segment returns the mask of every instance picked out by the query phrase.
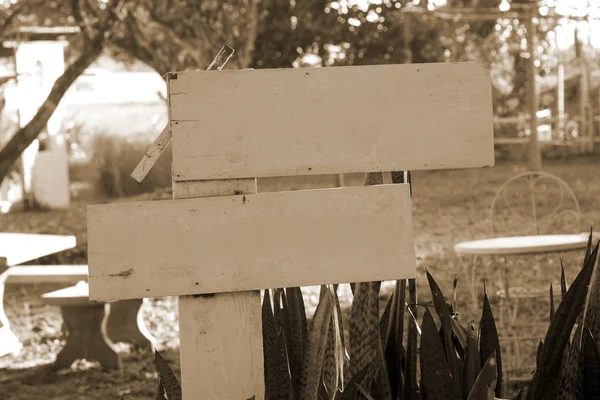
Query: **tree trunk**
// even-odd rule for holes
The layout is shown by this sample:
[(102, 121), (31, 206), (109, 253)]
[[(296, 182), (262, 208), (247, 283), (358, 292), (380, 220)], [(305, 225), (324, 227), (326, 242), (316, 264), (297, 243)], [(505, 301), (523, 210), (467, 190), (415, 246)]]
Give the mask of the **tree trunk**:
[(17, 131), (4, 148), (0, 149), (0, 183), (4, 178), (10, 170), (11, 166), (17, 161), (22, 153), (38, 136), (45, 126), (57, 107), (65, 93), (73, 83), (89, 66), (102, 52), (102, 40), (99, 38), (83, 48), (83, 53), (71, 64), (67, 68), (63, 74), (55, 82), (50, 93), (31, 121), (25, 126)]

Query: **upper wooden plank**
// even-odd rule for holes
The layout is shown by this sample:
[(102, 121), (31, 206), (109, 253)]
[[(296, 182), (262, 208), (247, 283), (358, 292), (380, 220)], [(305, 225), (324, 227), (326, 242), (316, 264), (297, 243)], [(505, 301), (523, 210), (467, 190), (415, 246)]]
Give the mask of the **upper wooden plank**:
[(178, 73), (177, 78), (170, 81), (170, 120), (173, 138), (173, 180), (192, 180), (409, 170), (465, 168), (490, 166), (494, 165), (492, 96), (490, 73), (477, 63), (441, 63), (293, 69), (214, 71), (194, 71)]
[(411, 203), (408, 184), (256, 194), (88, 206), (88, 251), (90, 299), (107, 301), (134, 298), (243, 291), (269, 288), (409, 278), (416, 276)]

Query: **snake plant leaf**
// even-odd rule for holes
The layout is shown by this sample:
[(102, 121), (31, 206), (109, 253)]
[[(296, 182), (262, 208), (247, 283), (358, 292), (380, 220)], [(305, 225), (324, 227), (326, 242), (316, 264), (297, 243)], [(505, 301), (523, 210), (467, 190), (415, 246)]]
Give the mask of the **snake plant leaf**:
[(492, 354), (495, 354), (495, 361), (498, 367), (497, 370), (497, 382), (495, 395), (500, 399), (502, 396), (502, 386), (503, 380), (501, 351), (498, 333), (494, 317), (489, 299), (487, 294), (484, 290), (484, 297), (482, 314), (480, 322), (479, 334), (480, 350), (480, 355), (482, 362), (489, 359)]
[(447, 400), (455, 398), (453, 379), (452, 378), (439, 334), (429, 310), (426, 310), (423, 320), (422, 327), (420, 354), (421, 376), (422, 380), (421, 391), (424, 399), (431, 400)]
[(333, 397), (333, 395), (329, 395), (325, 386), (325, 383), (323, 382), (319, 389), (317, 400), (331, 400)]
[(394, 299), (394, 293), (392, 293), (386, 304), (386, 306), (380, 320), (380, 335), (382, 343), (386, 343), (386, 339), (388, 328), (390, 322), (390, 318), (392, 306)]
[(358, 388), (358, 389), (365, 398), (367, 400), (375, 400), (374, 396), (373, 398), (359, 383)]
[(600, 337), (600, 271), (596, 267), (593, 273), (590, 285), (588, 289), (588, 294), (583, 313), (584, 328), (589, 329), (591, 335), (595, 338)]
[(349, 380), (345, 387), (343, 392), (339, 395), (334, 398), (337, 400), (355, 400), (359, 393), (358, 387), (368, 380), (372, 378), (375, 374), (377, 367), (373, 364), (371, 364), (366, 366)]
[(306, 315), (305, 307), (301, 290), (299, 287), (290, 287), (285, 289), (284, 304), (282, 312), (282, 318), (284, 322), (284, 332), (286, 343), (286, 347), (288, 354), (288, 359), (292, 384), (296, 398), (299, 393), (300, 387), (300, 378), (305, 355), (308, 344), (308, 325)]
[(583, 267), (569, 289), (564, 299), (557, 308), (554, 319), (549, 327), (544, 340), (544, 344), (537, 370), (537, 378), (535, 386), (531, 386), (534, 400), (545, 398), (555, 398), (561, 380), (555, 378), (560, 375), (564, 349), (568, 342), (574, 325), (584, 306), (586, 300), (588, 289), (595, 266), (598, 253), (599, 245), (597, 244), (586, 260)]
[(156, 349), (155, 352), (155, 364), (158, 375), (162, 386), (165, 390), (168, 400), (181, 400), (182, 396), (181, 391), (181, 387), (175, 375), (162, 356)]
[(550, 288), (549, 292), (550, 298), (550, 313), (549, 318), (550, 322), (552, 322), (555, 312), (554, 296), (553, 291), (553, 286), (554, 285), (550, 284)]
[(417, 321), (417, 295), (416, 280), (411, 278), (408, 282), (409, 292), (409, 304), (407, 308), (410, 316), (408, 320), (407, 338), (406, 357), (404, 373), (404, 400), (417, 400), (418, 396), (417, 369), (417, 344), (419, 327)]
[(457, 400), (462, 399), (462, 385), (458, 362), (452, 339), (452, 325), (450, 311), (443, 294), (437, 283), (431, 274), (427, 270), (426, 273), (435, 308), (441, 322), (444, 339), (444, 345), (446, 352), (446, 356), (453, 382), (454, 394), (453, 398)]
[(349, 375), (352, 376), (366, 366), (373, 363), (378, 366), (375, 378), (375, 380), (383, 385), (382, 389), (387, 397), (391, 390), (388, 378), (387, 371), (380, 334), (379, 323), (379, 290), (382, 282), (362, 282), (356, 284), (354, 297), (352, 303), (349, 317), (350, 335), (349, 352), (351, 363), (350, 361)]
[(543, 342), (540, 340), (538, 344), (536, 356), (536, 368), (532, 376), (527, 392), (526, 396), (526, 400), (534, 400), (536, 393), (537, 382), (539, 381), (539, 371), (543, 349)]
[(571, 344), (568, 349), (568, 351), (562, 370), (562, 375), (560, 379), (560, 385), (556, 399), (567, 400), (577, 400), (583, 398), (583, 357), (581, 345), (582, 328), (584, 324), (579, 324), (576, 330)]
[(468, 400), (495, 400), (495, 388), (497, 385), (497, 373), (498, 367), (495, 354), (492, 354), (486, 361), (477, 377), (472, 389), (469, 394)]
[(467, 341), (468, 333), (466, 329), (453, 317), (451, 320), (452, 323), (453, 333), (456, 340), (459, 353), (465, 353), (467, 345)]
[(587, 260), (591, 253), (592, 248), (593, 234), (593, 230), (594, 229), (590, 228), (590, 232), (588, 238), (584, 259), (584, 263), (586, 259)]
[(565, 296), (567, 291), (567, 283), (564, 270), (564, 266), (562, 260), (562, 258), (560, 262), (561, 264), (561, 300), (564, 299)]
[(600, 353), (596, 342), (589, 329), (584, 328), (583, 337), (583, 399), (597, 400), (600, 399)]
[(470, 323), (468, 332), (463, 375), (463, 398), (467, 400), (478, 377), (482, 367), (477, 341), (477, 334), (474, 323)]
[(524, 396), (524, 389), (522, 386), (521, 388), (514, 398), (512, 399), (515, 400), (523, 400)]
[[(266, 289), (263, 297), (262, 312), (263, 345), (264, 363), (265, 389), (265, 399), (270, 400), (279, 400), (290, 399), (292, 389), (288, 369), (288, 365), (283, 331), (277, 327), (271, 303), (270, 291)], [(275, 304), (275, 308), (280, 307)]]
[(273, 290), (273, 312), (275, 324), (278, 330), (282, 328), (284, 325), (282, 318), (283, 318), (282, 313), (282, 298), (284, 295), (284, 289), (278, 288)]
[(332, 312), (331, 317), (331, 323), (332, 325), (328, 332), (327, 342), (324, 357), (322, 376), (322, 390), (325, 390), (329, 398), (336, 392), (339, 379), (339, 375), (335, 376), (338, 371), (336, 363), (337, 361), (335, 351), (336, 353), (336, 340), (333, 325), (338, 322)]
[(332, 292), (333, 296), (331, 322), (331, 327), (327, 343), (323, 368), (323, 387), (330, 399), (339, 391), (343, 391), (344, 379), (345, 357), (345, 350), (343, 342), (343, 327), (341, 324), (342, 319), (338, 316), (339, 300), (335, 286)]
[(300, 400), (313, 400), (317, 398), (320, 388), (325, 354), (329, 332), (331, 328), (331, 319), (333, 307), (333, 297), (332, 290), (325, 290), (320, 298), (309, 329), (308, 338), (308, 345), (305, 354), (301, 375), (299, 397)]
[(350, 334), (349, 353), (351, 362), (350, 369), (350, 376), (354, 376), (366, 366), (371, 364), (376, 360), (383, 360), (383, 356), (380, 342), (379, 319), (379, 306), (378, 287), (371, 282), (362, 282), (356, 284), (354, 297), (352, 303), (349, 318)]
[(403, 377), (405, 361), (405, 350), (403, 345), (404, 331), (404, 314), (406, 290), (406, 280), (397, 280), (393, 297), (393, 303), (391, 309), (390, 320), (388, 326), (384, 350), (392, 398), (396, 399), (398, 395), (404, 393), (403, 382)]
[(160, 379), (159, 379), (157, 388), (155, 400), (165, 400), (167, 399), (165, 390)]

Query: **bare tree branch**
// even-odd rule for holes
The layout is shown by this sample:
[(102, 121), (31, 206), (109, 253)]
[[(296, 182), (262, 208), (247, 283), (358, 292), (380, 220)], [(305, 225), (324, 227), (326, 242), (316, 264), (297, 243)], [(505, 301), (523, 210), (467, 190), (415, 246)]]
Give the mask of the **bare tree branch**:
[(65, 93), (73, 83), (98, 56), (102, 53), (104, 41), (117, 17), (116, 16), (117, 8), (122, 0), (112, 0), (107, 7), (106, 17), (101, 25), (101, 29), (96, 34), (84, 47), (80, 56), (66, 68), (65, 72), (56, 80), (48, 96), (35, 115), (27, 125), (17, 131), (8, 142), (0, 151), (0, 182), (2, 181), (14, 163), (22, 153), (39, 135), (42, 130), (46, 125)]
[(4, 36), (5, 33), (11, 25), (14, 19), (15, 19), (22, 7), (22, 3), (18, 2), (8, 9), (11, 10), (9, 15), (5, 18), (1, 26), (0, 27), (0, 36)]
[(79, 27), (81, 32), (86, 40), (90, 41), (94, 38), (91, 32), (90, 33), (90, 28), (83, 17), (82, 12), (80, 5), (80, 0), (71, 0), (71, 7), (73, 16), (76, 22)]

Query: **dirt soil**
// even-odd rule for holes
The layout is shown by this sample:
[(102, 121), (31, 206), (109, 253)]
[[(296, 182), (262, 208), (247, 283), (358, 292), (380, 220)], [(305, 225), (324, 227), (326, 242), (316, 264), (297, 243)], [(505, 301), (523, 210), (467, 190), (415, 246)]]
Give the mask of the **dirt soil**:
[[(13, 329), (24, 345), (19, 355), (0, 358), (0, 399), (118, 399), (123, 393), (126, 399), (153, 399), (157, 383), (152, 353), (131, 351), (125, 344), (119, 344), (124, 360), (123, 370), (119, 372), (103, 372), (96, 363), (82, 362), (75, 363), (70, 370), (54, 373), (48, 371), (47, 367), (64, 344), (61, 328), (62, 319), (58, 308), (41, 304), (39, 300), (41, 294), (65, 286), (45, 284), (37, 285), (8, 286), (5, 295), (5, 307)], [(526, 170), (522, 165), (500, 165), (489, 169), (419, 172), (413, 174), (413, 208), (415, 240), (419, 278), (418, 282), (420, 302), (428, 299), (424, 270), (432, 273), (449, 299), (452, 295), (452, 279), (458, 275), (457, 305), (462, 321), (466, 323), (477, 316), (478, 310), (473, 309), (461, 262), (454, 253), (453, 247), (457, 242), (491, 237), (489, 210), (493, 196), (502, 183), (517, 173)], [(6, 232), (25, 232), (76, 235), (78, 244), (75, 249), (34, 261), (32, 264), (87, 264), (86, 219), (85, 204), (77, 203), (63, 211), (14, 212), (0, 217), (0, 230)], [(573, 189), (581, 207), (581, 231), (587, 231), (592, 226), (600, 232), (600, 176), (600, 160), (580, 159), (545, 163), (544, 170), (563, 178)], [(150, 331), (157, 339), (156, 347), (164, 354), (172, 368), (179, 374), (178, 345), (178, 322), (176, 312), (176, 298), (147, 299), (143, 307), (144, 318)], [(558, 289), (560, 280), (559, 257), (565, 261), (567, 280), (572, 281), (580, 268), (583, 254), (565, 254), (529, 260), (530, 264), (517, 265), (513, 273), (520, 286), (534, 288), (547, 288), (551, 282)], [(527, 300), (521, 307), (520, 315), (547, 314), (546, 304)], [(308, 287), (305, 292), (305, 300), (311, 309), (318, 299), (318, 291)], [(499, 287), (496, 275), (487, 276), (489, 293)], [(144, 199), (170, 198), (169, 192), (159, 192)], [(349, 290), (344, 289), (341, 302), (347, 306), (350, 301)]]

